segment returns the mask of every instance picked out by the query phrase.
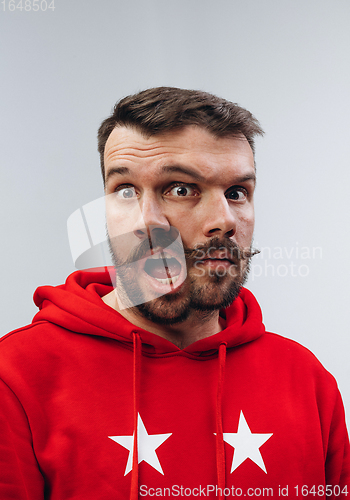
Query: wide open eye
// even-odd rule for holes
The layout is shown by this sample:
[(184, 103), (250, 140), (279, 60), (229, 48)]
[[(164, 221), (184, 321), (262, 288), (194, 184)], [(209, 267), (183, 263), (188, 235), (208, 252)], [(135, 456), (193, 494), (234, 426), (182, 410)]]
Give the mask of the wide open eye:
[(168, 190), (166, 194), (171, 196), (178, 197), (184, 197), (197, 196), (198, 194), (197, 192), (191, 185), (187, 184), (179, 184), (174, 186), (169, 190)]
[(248, 195), (248, 193), (246, 189), (242, 187), (236, 186), (235, 186), (231, 188), (226, 192), (226, 197), (228, 200), (235, 201), (245, 201)]
[(115, 190), (116, 196), (117, 194), (118, 199), (126, 199), (124, 200), (131, 199), (137, 197), (137, 195), (134, 187), (130, 186), (120, 186)]

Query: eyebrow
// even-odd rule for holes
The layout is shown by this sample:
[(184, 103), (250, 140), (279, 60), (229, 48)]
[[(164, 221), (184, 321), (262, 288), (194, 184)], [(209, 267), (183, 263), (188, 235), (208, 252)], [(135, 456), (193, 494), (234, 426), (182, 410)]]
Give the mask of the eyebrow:
[(256, 174), (253, 172), (252, 172), (236, 179), (236, 183), (243, 183), (252, 180), (255, 184), (256, 182)]
[[(188, 167), (178, 166), (166, 166), (162, 168), (162, 171), (168, 173), (168, 172), (183, 173), (193, 177), (193, 178), (199, 182), (206, 182), (206, 179), (200, 174), (192, 169)], [(236, 178), (234, 184), (246, 182), (252, 180), (256, 184), (256, 176), (255, 171), (251, 173), (247, 174), (240, 177)]]
[[(190, 168), (177, 165), (171, 166), (165, 166), (161, 168), (161, 173), (182, 173), (188, 175), (192, 177), (199, 182), (204, 182), (205, 178), (200, 174), (194, 170)], [(112, 167), (106, 175), (106, 183), (110, 177), (117, 174), (122, 175), (127, 175), (131, 174), (130, 168), (125, 167)]]
[(107, 183), (110, 177), (116, 174), (123, 175), (127, 175), (131, 173), (129, 168), (125, 167), (113, 167), (107, 172), (105, 182)]
[(192, 177), (199, 182), (205, 182), (205, 178), (200, 174), (194, 170), (189, 167), (179, 166), (181, 165), (174, 165), (172, 166), (164, 166), (162, 169), (162, 173), (182, 173), (188, 175)]
[[(162, 167), (161, 173), (180, 173), (188, 175), (194, 178), (198, 182), (204, 182), (207, 180), (203, 176), (194, 170), (189, 167), (179, 166), (181, 165), (177, 165), (169, 166), (171, 165)], [(117, 174), (120, 175), (127, 175), (131, 174), (130, 168), (125, 167), (112, 167), (108, 172), (106, 176), (106, 184), (110, 177)], [(252, 172), (236, 179), (235, 180), (235, 184), (239, 183), (243, 183), (251, 180), (256, 182), (256, 176), (254, 172)]]

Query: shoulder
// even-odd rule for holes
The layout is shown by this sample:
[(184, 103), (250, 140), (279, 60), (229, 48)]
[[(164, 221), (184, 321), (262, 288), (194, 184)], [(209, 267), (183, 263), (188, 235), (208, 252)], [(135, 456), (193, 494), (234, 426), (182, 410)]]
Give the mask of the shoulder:
[(57, 357), (59, 352), (64, 352), (66, 346), (73, 342), (68, 340), (68, 336), (73, 337), (68, 331), (63, 329), (58, 326), (46, 321), (38, 321), (15, 330), (0, 338), (0, 378), (6, 373), (28, 371), (39, 367), (43, 368), (47, 365), (48, 370), (53, 357)]
[(282, 355), (287, 356), (292, 356), (295, 361), (299, 360), (307, 361), (312, 364), (321, 365), (316, 356), (312, 352), (312, 351), (298, 342), (294, 340), (272, 332), (267, 331), (261, 338), (262, 344), (268, 348), (275, 350)]
[(26, 325), (10, 332), (0, 338), (0, 357), (3, 352), (10, 353), (12, 349), (16, 350), (24, 344), (26, 348), (28, 342), (30, 345), (33, 340), (37, 335), (42, 326), (41, 323), (45, 322), (39, 322)]
[(254, 370), (263, 378), (267, 378), (277, 384), (282, 381), (285, 384), (289, 384), (294, 387), (303, 387), (303, 385), (314, 386), (329, 390), (332, 392), (337, 389), (337, 384), (334, 378), (326, 369), (313, 353), (307, 348), (295, 341), (272, 332), (266, 332), (254, 341), (243, 344), (236, 349), (232, 349), (233, 362), (237, 363), (246, 370)]
[(267, 365), (269, 365), (271, 370), (275, 372), (277, 377), (279, 374), (289, 378), (291, 383), (296, 384), (296, 383), (313, 385), (324, 390), (337, 391), (337, 384), (335, 379), (331, 373), (327, 370), (313, 353), (308, 348), (293, 340), (271, 332), (265, 332), (257, 341), (257, 349)]
[(13, 348), (18, 349), (22, 345), (27, 346), (37, 342), (45, 342), (45, 337), (50, 337), (53, 332), (57, 330), (62, 330), (61, 328), (54, 324), (44, 320), (41, 321), (33, 322), (10, 332), (0, 338), (0, 352), (11, 350)]

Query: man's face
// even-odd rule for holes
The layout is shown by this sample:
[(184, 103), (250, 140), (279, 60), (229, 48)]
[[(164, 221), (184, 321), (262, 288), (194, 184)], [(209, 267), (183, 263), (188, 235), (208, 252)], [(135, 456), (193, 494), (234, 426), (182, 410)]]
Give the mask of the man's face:
[[(226, 307), (236, 298), (248, 272), (249, 252), (253, 235), (254, 223), (253, 195), (255, 186), (255, 171), (253, 154), (246, 137), (232, 138), (217, 138), (202, 128), (190, 126), (181, 130), (147, 138), (131, 128), (121, 127), (115, 128), (108, 139), (105, 148), (106, 200), (107, 225), (111, 248), (117, 270), (117, 290), (131, 306), (137, 305), (137, 312), (156, 323), (171, 324), (185, 320), (194, 310), (211, 311)], [(180, 233), (185, 253), (185, 260), (180, 238)]]

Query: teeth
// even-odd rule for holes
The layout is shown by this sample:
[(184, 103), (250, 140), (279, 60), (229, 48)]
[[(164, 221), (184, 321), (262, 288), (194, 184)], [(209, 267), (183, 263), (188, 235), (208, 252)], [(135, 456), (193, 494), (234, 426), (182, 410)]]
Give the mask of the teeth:
[(164, 250), (163, 254), (165, 258), (170, 259), (173, 257), (169, 252), (165, 251)]
[(159, 252), (155, 253), (157, 254), (152, 254), (149, 258), (156, 260), (165, 258), (170, 259), (172, 258), (172, 255), (166, 251), (163, 251), (162, 254)]
[(179, 277), (179, 275), (177, 276), (172, 276), (174, 277), (164, 279), (154, 278), (155, 279), (159, 282), (163, 284), (175, 284)]
[(161, 257), (162, 256), (158, 253), (156, 254), (154, 254), (149, 257), (150, 259), (155, 260), (159, 260)]

